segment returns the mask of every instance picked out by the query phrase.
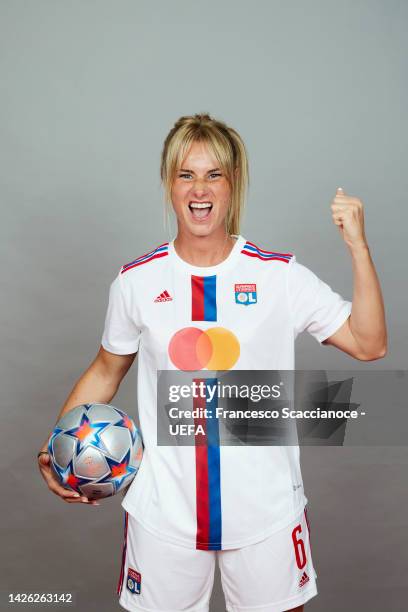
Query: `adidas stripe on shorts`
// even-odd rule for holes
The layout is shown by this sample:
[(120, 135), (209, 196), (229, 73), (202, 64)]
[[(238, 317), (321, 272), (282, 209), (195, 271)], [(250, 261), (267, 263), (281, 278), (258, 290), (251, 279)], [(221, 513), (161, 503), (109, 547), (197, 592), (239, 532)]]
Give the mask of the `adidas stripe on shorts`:
[(158, 538), (143, 528), (133, 516), (124, 511), (124, 538), (121, 570), (117, 590), (120, 605), (129, 612), (141, 610), (153, 612), (205, 612), (209, 610), (209, 602), (213, 587), (216, 558), (219, 564), (227, 612), (282, 612), (303, 604), (317, 594), (316, 575), (312, 562), (309, 527), (306, 508), (293, 523), (261, 541), (241, 548), (211, 551), (188, 548)]

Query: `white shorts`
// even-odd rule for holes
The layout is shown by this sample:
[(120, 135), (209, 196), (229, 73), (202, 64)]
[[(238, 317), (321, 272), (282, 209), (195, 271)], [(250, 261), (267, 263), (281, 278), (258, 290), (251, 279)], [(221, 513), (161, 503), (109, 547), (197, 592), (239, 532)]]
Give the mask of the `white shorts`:
[(206, 551), (180, 546), (160, 539), (143, 528), (133, 516), (124, 511), (125, 532), (122, 554), (122, 564), (117, 590), (120, 606), (129, 611), (142, 610), (152, 612), (208, 612), (214, 577), (215, 561), (218, 556), (223, 591), (228, 612), (282, 612), (300, 606), (317, 594), (316, 575), (312, 562), (309, 526), (306, 508), (295, 522), (261, 541), (241, 548), (216, 551)]

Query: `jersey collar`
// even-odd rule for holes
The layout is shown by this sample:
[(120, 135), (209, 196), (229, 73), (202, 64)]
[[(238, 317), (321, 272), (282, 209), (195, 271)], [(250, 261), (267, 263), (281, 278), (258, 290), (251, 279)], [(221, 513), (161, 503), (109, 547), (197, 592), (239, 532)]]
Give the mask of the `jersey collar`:
[(217, 274), (231, 267), (237, 260), (247, 240), (241, 235), (231, 235), (237, 239), (227, 258), (218, 264), (211, 266), (204, 267), (202, 266), (195, 266), (182, 259), (177, 253), (174, 246), (174, 239), (169, 242), (168, 254), (174, 264), (180, 269), (192, 274), (201, 276)]

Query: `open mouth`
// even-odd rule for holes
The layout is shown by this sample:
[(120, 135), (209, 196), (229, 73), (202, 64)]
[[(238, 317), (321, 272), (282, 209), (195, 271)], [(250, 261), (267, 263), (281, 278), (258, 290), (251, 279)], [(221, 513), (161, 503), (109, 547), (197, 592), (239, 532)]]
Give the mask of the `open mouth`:
[(192, 214), (194, 219), (200, 221), (204, 220), (208, 218), (212, 209), (213, 205), (211, 202), (189, 202), (189, 208)]

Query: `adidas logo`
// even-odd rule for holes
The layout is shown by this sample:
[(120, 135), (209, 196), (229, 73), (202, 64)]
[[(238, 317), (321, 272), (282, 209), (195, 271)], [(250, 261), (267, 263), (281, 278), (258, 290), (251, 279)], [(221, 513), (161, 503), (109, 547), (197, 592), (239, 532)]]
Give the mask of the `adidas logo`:
[(170, 295), (166, 289), (165, 291), (164, 291), (154, 299), (154, 302), (163, 302), (172, 301), (173, 299)]
[(306, 572), (303, 572), (302, 576), (299, 583), (299, 587), (302, 587), (310, 580), (309, 577)]

